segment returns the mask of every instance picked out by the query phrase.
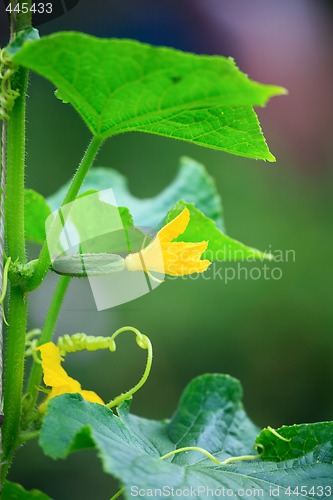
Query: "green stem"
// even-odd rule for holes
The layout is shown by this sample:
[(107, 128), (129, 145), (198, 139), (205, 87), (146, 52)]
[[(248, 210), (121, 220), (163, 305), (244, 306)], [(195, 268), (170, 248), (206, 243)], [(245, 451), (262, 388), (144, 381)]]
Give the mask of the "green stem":
[[(25, 156), (25, 107), (28, 78), (28, 73), (26, 69), (20, 68), (12, 78), (12, 87), (18, 90), (20, 94), (16, 100), (11, 111), (7, 127), (7, 172), (5, 210), (6, 220), (6, 237), (8, 254), (13, 261), (17, 260), (22, 264), (26, 262), (24, 231), (24, 178)], [(1, 472), (1, 479), (5, 477), (14, 453), (18, 438), (21, 409), (22, 392), (23, 388), (25, 341), (27, 314), (27, 296), (20, 288), (11, 287), (9, 299), (9, 323), (5, 353), (6, 357), (4, 388), (4, 421), (2, 437), (3, 441), (3, 459), (5, 463)]]
[[(52, 337), (63, 301), (70, 281), (70, 277), (65, 276), (60, 278), (57, 284), (48, 313), (47, 313), (44, 325), (38, 344), (39, 346), (52, 340)], [(42, 365), (34, 362), (32, 368), (27, 386), (27, 390), (26, 397), (28, 397), (28, 405), (26, 409), (26, 418), (34, 409), (38, 395), (38, 388), (41, 384), (42, 372)]]
[(19, 437), (19, 440), (20, 444), (26, 443), (27, 442), (31, 440), (38, 439), (40, 432), (38, 431), (32, 431), (30, 432), (22, 432)]
[(13, 32), (17, 32), (31, 27), (31, 19), (32, 15), (30, 10), (31, 6), (32, 0), (18, 0), (20, 1), (11, 0), (11, 4), (13, 8), (14, 8), (16, 4), (22, 5), (23, 4), (28, 7), (27, 12), (28, 13), (22, 13), (20, 7), (20, 12), (17, 16), (15, 24), (13, 21), (13, 17), (11, 25), (12, 29), (12, 35), (13, 37)]
[[(95, 136), (90, 143), (88, 148), (77, 170), (61, 206), (63, 206), (74, 201), (78, 194), (87, 173), (93, 163), (100, 148), (104, 140)], [(47, 242), (45, 242), (43, 246), (32, 278), (28, 281), (26, 289), (30, 291), (36, 289), (42, 282), (50, 266), (51, 262)], [(49, 238), (55, 239), (60, 235), (53, 234), (51, 237), (52, 227), (50, 230)]]
[(25, 335), (26, 329), (27, 307), (27, 298), (25, 293), (19, 288), (12, 288), (10, 293), (9, 306), (9, 324), (7, 336), (6, 355), (6, 364), (4, 386), (4, 422), (2, 434), (3, 460), (6, 462), (1, 472), (1, 479), (4, 479), (17, 445), (21, 412), (21, 406), (23, 386), (24, 369)]
[(24, 197), (25, 153), (25, 106), (28, 77), (28, 70), (20, 68), (16, 74), (12, 77), (12, 88), (18, 88), (20, 95), (16, 100), (13, 108), (11, 112), (7, 127), (7, 160), (5, 214), (6, 214), (6, 233), (7, 253), (11, 258), (14, 263), (17, 259), (22, 264), (26, 262), (26, 258), (24, 232)]

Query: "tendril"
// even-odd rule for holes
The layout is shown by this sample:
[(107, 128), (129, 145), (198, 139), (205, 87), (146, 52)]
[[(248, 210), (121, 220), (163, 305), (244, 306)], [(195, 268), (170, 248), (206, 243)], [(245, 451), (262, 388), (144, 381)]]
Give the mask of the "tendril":
[(190, 447), (185, 447), (174, 450), (159, 458), (163, 460), (173, 455), (184, 452), (191, 451), (197, 451), (203, 454), (213, 462), (218, 465), (226, 465), (230, 463), (241, 461), (254, 460), (259, 459), (261, 455), (260, 454), (252, 455), (246, 455), (234, 457), (231, 457), (221, 462), (213, 455), (209, 452), (203, 448), (194, 446)]
[(121, 394), (109, 402), (106, 406), (110, 408), (121, 405), (120, 404), (124, 401), (130, 398), (144, 385), (148, 378), (151, 370), (153, 355), (152, 345), (149, 338), (145, 335), (135, 328), (126, 326), (117, 330), (112, 336), (111, 339), (114, 341), (118, 335), (124, 332), (129, 331), (133, 332), (136, 336), (136, 342), (138, 346), (142, 349), (147, 350), (147, 360), (145, 369), (143, 375), (140, 380), (133, 388), (126, 392)]
[(67, 335), (59, 337), (57, 344), (61, 355), (63, 357), (70, 353), (74, 353), (82, 350), (93, 351), (107, 349), (112, 352), (116, 352), (116, 345), (115, 340), (121, 333), (130, 331), (134, 333), (136, 337), (136, 344), (142, 349), (147, 350), (147, 360), (145, 369), (143, 375), (138, 383), (130, 390), (117, 396), (106, 405), (109, 408), (119, 406), (122, 402), (131, 397), (144, 385), (148, 378), (151, 370), (153, 354), (152, 345), (148, 337), (135, 328), (133, 327), (127, 326), (119, 329), (110, 337), (96, 336), (89, 336), (83, 333), (78, 333), (71, 336)]
[(279, 439), (286, 442), (290, 442), (292, 440), (287, 438), (286, 438), (282, 436), (273, 428), (269, 426), (266, 429)]
[[(188, 446), (190, 447), (185, 447), (174, 450), (158, 458), (161, 460), (164, 460), (169, 457), (176, 454), (189, 451), (195, 451), (199, 452), (203, 454), (213, 462), (217, 465), (225, 465), (236, 462), (241, 461), (245, 461), (256, 460), (260, 458), (262, 454), (252, 455), (246, 455), (235, 457), (231, 457), (221, 462), (213, 455), (209, 452), (203, 448), (194, 446)], [(115, 500), (119, 498), (124, 492), (126, 488), (122, 488), (109, 500)]]
[(59, 338), (57, 343), (61, 356), (66, 356), (66, 354), (73, 353), (84, 350), (91, 351), (101, 350), (104, 349), (108, 349), (112, 352), (116, 351), (116, 346), (114, 341), (112, 337), (94, 336), (89, 336), (83, 333), (78, 333), (71, 336), (69, 335), (65, 335)]
[(36, 363), (41, 364), (41, 360), (39, 358), (36, 352), (36, 348), (37, 348), (39, 342), (39, 338), (38, 338), (41, 334), (41, 330), (39, 329), (34, 329), (30, 331), (29, 331), (26, 336), (26, 346), (25, 357), (32, 356), (33, 359)]
[(124, 488), (120, 489), (115, 495), (114, 494), (110, 500), (115, 500), (117, 499), (124, 493), (125, 489), (126, 488)]
[(226, 465), (231, 463), (235, 463), (241, 461), (250, 461), (259, 459), (261, 456), (261, 454), (258, 454), (254, 455), (246, 455), (235, 457), (231, 457), (219, 463), (219, 465)]
[(16, 99), (19, 95), (19, 91), (12, 89), (10, 80), (12, 75), (16, 72), (16, 67), (12, 65), (5, 55), (5, 49), (0, 50), (0, 120), (9, 120), (9, 114), (13, 107)]
[(200, 447), (192, 446), (194, 447), (185, 447), (177, 449), (166, 454), (159, 458), (163, 460), (173, 455), (184, 452), (191, 451), (197, 451), (203, 454), (212, 461), (216, 464), (219, 465), (222, 463), (211, 454), (211, 453), (204, 449)]

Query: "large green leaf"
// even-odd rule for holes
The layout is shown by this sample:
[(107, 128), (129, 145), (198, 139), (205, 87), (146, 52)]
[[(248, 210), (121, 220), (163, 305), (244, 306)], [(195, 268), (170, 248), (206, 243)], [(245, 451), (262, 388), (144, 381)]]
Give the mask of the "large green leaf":
[(155, 47), (130, 40), (100, 39), (80, 33), (64, 32), (44, 37), (38, 41), (26, 42), (20, 47), (8, 47), (7, 51), (13, 61), (31, 69), (48, 79), (58, 88), (60, 97), (74, 106), (94, 135), (103, 138), (130, 131), (141, 131), (189, 141), (201, 145), (248, 157), (275, 161), (268, 149), (252, 106), (263, 106), (271, 96), (285, 93), (284, 89), (275, 86), (263, 85), (252, 81), (238, 69), (231, 58), (203, 56), (178, 51), (173, 49)]
[[(208, 217), (214, 220), (219, 228), (223, 228), (221, 199), (217, 191), (215, 182), (207, 172), (204, 166), (192, 159), (183, 156), (180, 161), (180, 166), (176, 177), (171, 184), (155, 197), (143, 199), (133, 196), (129, 190), (127, 179), (117, 171), (109, 168), (94, 168), (88, 174), (80, 191), (113, 189), (117, 204), (128, 208), (132, 215), (136, 226), (142, 226), (158, 228), (169, 210), (181, 199), (192, 202)], [(69, 184), (68, 183), (47, 200), (53, 210), (58, 209), (66, 193)]]
[[(190, 451), (172, 456), (164, 460), (159, 460), (163, 455), (184, 446), (199, 446), (211, 453), (220, 461), (240, 455), (252, 455), (257, 431), (244, 412), (241, 401), (242, 392), (239, 383), (229, 376), (217, 375), (205, 375), (192, 381), (184, 393), (177, 412), (170, 421), (152, 421), (130, 415), (127, 404), (121, 407), (117, 416), (104, 406), (87, 402), (79, 395), (67, 394), (53, 399), (49, 402), (40, 437), (40, 444), (46, 454), (54, 458), (64, 458), (74, 450), (95, 446), (103, 463), (104, 470), (118, 478), (125, 488), (124, 496), (131, 499), (135, 488), (141, 488), (140, 498), (147, 500), (152, 497), (158, 499), (163, 498), (163, 488), (173, 488), (185, 495), (191, 488), (201, 500), (222, 497), (221, 491), (229, 489), (235, 498), (250, 498), (250, 493), (244, 494), (246, 490), (262, 498), (271, 498), (273, 488), (278, 489), (278, 497), (284, 499), (296, 499), (299, 495), (288, 492), (287, 487), (294, 488), (301, 485), (307, 488), (305, 498), (321, 498), (318, 487), (331, 487), (333, 483), (332, 453), (327, 451), (327, 424), (323, 424), (322, 432), (317, 432), (318, 448), (323, 451), (315, 456), (306, 450), (298, 458), (277, 463), (258, 459), (220, 465), (215, 464), (198, 451)], [(209, 496), (206, 488), (221, 492)], [(314, 487), (313, 493), (309, 492)]]
[(47, 218), (51, 213), (50, 207), (42, 195), (31, 189), (27, 189), (24, 194), (25, 200), (25, 238), (29, 241), (42, 244), (45, 240), (46, 236), (45, 231), (45, 222)]
[(50, 497), (41, 492), (37, 490), (33, 490), (29, 491), (25, 490), (22, 486), (11, 482), (6, 482), (4, 485), (1, 496), (1, 500), (51, 500)]
[(172, 210), (169, 211), (166, 221), (169, 222), (175, 218), (186, 207), (190, 212), (190, 221), (184, 233), (178, 237), (178, 241), (192, 242), (209, 241), (207, 251), (203, 254), (203, 258), (207, 258), (212, 261), (235, 261), (244, 260), (253, 261), (257, 259), (262, 260), (266, 259), (271, 260), (272, 255), (247, 246), (240, 242), (231, 238), (225, 234), (216, 226), (215, 222), (207, 217), (201, 211), (196, 208), (194, 204), (183, 201), (179, 201)]

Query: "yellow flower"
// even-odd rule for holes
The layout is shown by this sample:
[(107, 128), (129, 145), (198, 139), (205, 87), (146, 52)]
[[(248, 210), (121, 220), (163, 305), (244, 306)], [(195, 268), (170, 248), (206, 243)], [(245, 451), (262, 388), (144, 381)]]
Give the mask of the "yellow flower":
[(127, 256), (125, 260), (125, 265), (129, 271), (144, 271), (148, 273), (151, 271), (162, 274), (167, 274), (173, 276), (181, 276), (190, 274), (203, 272), (207, 269), (211, 262), (208, 260), (200, 260), (200, 257), (207, 248), (208, 242), (204, 241), (200, 242), (171, 242), (185, 231), (190, 219), (190, 212), (186, 207), (178, 216), (160, 230), (152, 242), (145, 248), (141, 251)]
[(47, 402), (54, 397), (66, 393), (78, 393), (82, 395), (85, 400), (105, 405), (103, 401), (95, 392), (91, 391), (82, 390), (80, 383), (76, 380), (70, 377), (61, 365), (61, 357), (59, 349), (54, 343), (48, 342), (35, 349), (40, 351), (41, 355), (43, 372), (44, 372), (44, 384), (52, 388), (50, 393), (39, 409), (43, 412), (45, 411)]

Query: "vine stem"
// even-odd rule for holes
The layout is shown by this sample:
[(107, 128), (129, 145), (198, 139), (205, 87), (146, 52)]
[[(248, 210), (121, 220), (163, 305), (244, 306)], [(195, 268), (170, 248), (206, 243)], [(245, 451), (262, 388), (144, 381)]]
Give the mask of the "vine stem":
[[(61, 307), (70, 281), (70, 277), (64, 276), (59, 279), (49, 308), (38, 344), (41, 345), (52, 340), (52, 336), (54, 331)], [(41, 382), (42, 376), (42, 366), (38, 363), (34, 362), (31, 371), (27, 386), (26, 396), (28, 399), (28, 406), (25, 412), (27, 418), (33, 410), (37, 401), (38, 393), (38, 388)]]
[[(25, 105), (28, 80), (28, 70), (20, 68), (12, 78), (16, 89), (18, 89), (20, 94), (16, 100), (10, 114), (7, 126), (6, 185), (5, 211), (6, 217), (6, 238), (8, 253), (13, 261), (26, 262), (24, 231), (24, 179), (25, 157)], [(2, 436), (3, 458), (5, 462), (0, 475), (3, 481), (9, 467), (18, 439), (24, 372), (24, 360), (27, 313), (27, 295), (21, 288), (11, 286), (9, 300), (9, 324), (5, 351), (6, 357), (5, 375), (3, 393), (4, 422)]]
[[(24, 178), (25, 156), (25, 112), (26, 94), (28, 82), (28, 69), (20, 69), (11, 79), (15, 84), (18, 96), (11, 110), (5, 109), (2, 127), (1, 184), (1, 200), (0, 211), (1, 227), (0, 231), (1, 261), (1, 289), (3, 284), (4, 231), (6, 228), (6, 236), (8, 251), (13, 259), (26, 263), (24, 231)], [(22, 290), (15, 288), (11, 288), (9, 300), (10, 324), (7, 335), (5, 378), (3, 390), (3, 398), (4, 424), (1, 438), (0, 495), (2, 488), (3, 480), (8, 470), (15, 448), (18, 437), (24, 372), (24, 356), (27, 310), (27, 303), (26, 296)], [(10, 42), (14, 41), (16, 32), (31, 26), (31, 0), (26, 0), (27, 13), (10, 14)], [(11, 0), (10, 5), (14, 8), (22, 2), (18, 0)], [(2, 350), (0, 354), (1, 360), (1, 390), (2, 388)], [(2, 314), (1, 316), (1, 344), (2, 348)], [(2, 460), (6, 461), (2, 468)], [(6, 91), (6, 86), (2, 90)]]
[[(61, 206), (63, 206), (74, 201), (78, 194), (87, 173), (89, 169), (92, 165), (101, 146), (104, 140), (98, 137), (94, 137), (91, 141), (74, 176), (68, 191), (63, 201)], [(50, 266), (51, 262), (47, 241), (45, 242), (42, 248), (33, 276), (28, 280), (26, 288), (27, 291), (31, 291), (37, 288), (42, 282)], [(56, 232), (59, 225), (56, 224), (51, 227), (49, 234), (49, 239), (56, 240), (59, 235), (55, 234), (51, 234)]]
[[(7, 125), (6, 121), (4, 119), (2, 123), (0, 152), (1, 164), (1, 191), (0, 214), (0, 292), (2, 295), (3, 289), (3, 272), (4, 268), (3, 264), (4, 256), (4, 231), (5, 215), (4, 204), (6, 181), (6, 147)], [(3, 418), (2, 410), (3, 404), (2, 398), (3, 388), (3, 361), (2, 357), (3, 347), (3, 317), (4, 305), (2, 302), (0, 305), (0, 408), (1, 418)], [(2, 453), (2, 433), (0, 427), (0, 457)], [(0, 475), (1, 473), (1, 462), (0, 464)]]

